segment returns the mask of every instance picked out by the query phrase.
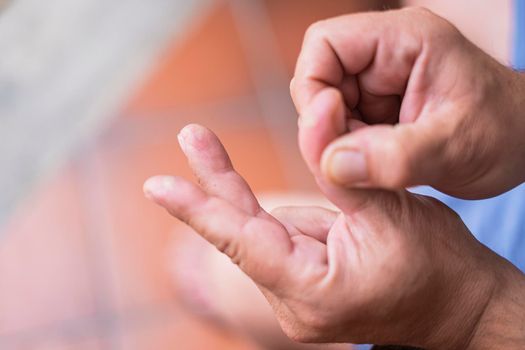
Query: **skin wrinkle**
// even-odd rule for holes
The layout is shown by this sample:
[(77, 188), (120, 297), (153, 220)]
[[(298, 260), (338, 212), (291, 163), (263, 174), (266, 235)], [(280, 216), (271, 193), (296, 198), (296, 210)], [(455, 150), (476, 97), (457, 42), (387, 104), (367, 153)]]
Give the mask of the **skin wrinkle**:
[[(318, 227), (323, 231), (328, 232), (333, 224), (337, 216), (336, 212), (320, 207), (311, 206), (313, 207), (280, 207), (273, 210), (272, 213), (276, 220), (281, 222), (289, 232), (291, 236), (302, 234), (313, 238), (324, 245), (326, 245), (326, 237), (321, 237), (305, 230), (303, 230), (297, 226), (297, 222), (302, 219), (306, 222), (311, 223), (310, 230), (314, 227)], [(299, 209), (312, 209), (312, 215), (308, 218), (298, 217), (298, 212), (294, 214), (293, 211)], [(329, 218), (327, 217), (322, 218), (320, 214), (321, 210), (325, 215), (334, 216)]]
[[(357, 83), (357, 77), (354, 75), (344, 75), (340, 84), (339, 87), (343, 94), (346, 108), (350, 111), (355, 110), (360, 99), (360, 92)], [(355, 94), (349, 94), (352, 89)]]
[[(344, 72), (342, 71), (344, 66), (340, 62), (339, 58), (331, 46), (329, 41), (323, 38), (321, 42), (331, 51), (334, 53), (334, 58), (341, 64), (335, 66), (339, 67), (339, 73), (337, 73), (332, 77), (328, 80), (325, 80), (329, 77), (322, 77), (312, 73), (307, 73), (303, 76), (305, 76), (306, 80), (317, 81), (323, 85), (330, 86), (338, 86), (342, 81), (342, 77), (344, 76)], [(305, 41), (306, 43), (313, 34), (308, 34), (308, 32), (312, 32), (315, 25), (319, 26), (318, 22), (317, 22), (309, 28), (305, 37)], [(334, 80), (339, 78), (335, 77), (340, 76), (339, 80)], [(308, 103), (309, 101), (305, 101)]]
[(279, 210), (285, 209), (281, 207), (272, 210), (271, 215), (278, 221), (282, 224), (291, 237), (295, 236), (296, 235), (301, 234), (300, 230), (294, 225), (290, 223), (285, 219), (285, 215), (280, 213)]
[(333, 57), (335, 57), (336, 60), (340, 69), (340, 73), (339, 81), (334, 81), (334, 87), (339, 86), (343, 83), (343, 80), (345, 75), (343, 62), (341, 61), (340, 57), (335, 50), (328, 39), (324, 36), (322, 34), (322, 40), (332, 53)]
[(481, 323), (481, 321), (487, 310), (492, 299), (494, 294), (495, 288), (492, 288), (486, 302), (481, 311), (475, 322), (474, 328), (472, 330), (466, 340), (464, 346), (465, 349), (469, 349), (474, 339), (474, 338), (480, 329)]
[[(339, 88), (343, 95), (343, 100), (345, 107), (345, 115), (348, 115), (348, 112), (357, 107), (360, 99), (360, 94), (358, 85), (357, 76), (353, 75), (348, 76), (345, 71), (343, 63), (340, 58), (336, 51), (327, 38), (323, 36), (323, 41), (332, 53), (332, 54), (336, 59), (341, 70), (340, 78), (338, 82), (334, 82), (334, 84), (330, 84), (329, 82), (326, 82), (321, 79), (316, 79), (320, 82), (328, 86), (331, 85), (335, 88)], [(344, 94), (344, 92), (349, 90), (343, 88), (350, 78), (352, 78), (350, 87), (354, 87), (356, 91), (356, 97), (352, 100), (347, 100), (348, 94)], [(347, 131), (346, 127), (343, 131)], [(338, 128), (334, 129), (338, 131)]]
[[(374, 49), (371, 61), (359, 72), (353, 73), (355, 77), (358, 93), (358, 97), (354, 108), (358, 109), (363, 120), (363, 121), (367, 122), (366, 121), (367, 114), (363, 113), (361, 106), (363, 99), (363, 91), (368, 92), (364, 89), (360, 80), (360, 73), (365, 72), (370, 67), (374, 64), (376, 58), (379, 41), (380, 40), (376, 39), (373, 44)], [(347, 71), (345, 67), (345, 72), (348, 74), (353, 74)], [(335, 48), (331, 47), (333, 51), (337, 52)], [(343, 68), (345, 66), (341, 63)], [(339, 57), (338, 53), (336, 57)]]
[[(332, 125), (332, 129), (335, 133), (340, 135), (348, 131), (346, 121), (344, 117), (345, 112), (343, 112), (343, 118), (337, 117), (338, 118), (331, 117), (330, 120)], [(335, 92), (337, 91), (337, 98), (342, 100), (342, 96), (340, 92), (339, 91), (335, 90), (330, 90)], [(335, 114), (339, 115), (340, 113), (333, 112), (331, 115), (334, 116)], [(338, 111), (339, 107), (335, 107), (335, 111)]]
[[(297, 327), (299, 328), (311, 330), (309, 325), (305, 322), (303, 314), (304, 314), (304, 310), (300, 311), (305, 308), (301, 306), (294, 308), (295, 301), (294, 298), (289, 298), (285, 295), (282, 296), (282, 301), (278, 301), (279, 308), (280, 310), (284, 309), (286, 315), (293, 325), (300, 325), (303, 327)], [(289, 328), (286, 323), (283, 328), (287, 335), (293, 339), (299, 341), (305, 341), (302, 339), (296, 339), (299, 333), (297, 328), (293, 327), (294, 332), (289, 334), (285, 328)], [(300, 310), (299, 313), (295, 310)], [(293, 315), (293, 318), (288, 316)], [(278, 310), (279, 314), (282, 312)]]
[[(199, 215), (195, 208), (199, 207), (201, 211), (205, 212), (207, 211), (214, 210), (215, 205), (211, 205), (218, 200), (214, 197), (208, 197), (198, 204), (189, 206), (187, 205), (185, 210), (179, 210), (183, 217), (183, 221), (191, 227), (200, 227), (201, 225), (194, 221), (194, 218), (197, 218)], [(208, 230), (202, 229), (204, 238), (210, 242), (210, 236), (214, 236), (206, 232)], [(207, 210), (203, 210), (203, 208), (207, 208), (212, 207)], [(219, 251), (223, 252), (225, 250), (219, 249)]]
[[(372, 52), (370, 56), (371, 60), (367, 62), (365, 66), (361, 67), (360, 67), (354, 71), (350, 70), (346, 65), (342, 64), (343, 70), (346, 74), (354, 75), (358, 75), (360, 72), (364, 71), (374, 63), (376, 55), (377, 55), (377, 49), (379, 44), (379, 40), (377, 37), (373, 37), (371, 43), (372, 48), (373, 48)], [(344, 56), (337, 49), (337, 45), (333, 45), (335, 44), (329, 39), (331, 38), (327, 38), (327, 39), (330, 44), (331, 49), (336, 52), (336, 56), (339, 58)]]
[[(409, 75), (407, 80), (406, 87), (400, 108), (399, 115), (399, 123), (407, 123), (416, 121), (422, 114), (424, 103), (419, 103), (415, 107), (413, 101), (418, 99), (413, 96), (416, 95), (423, 95), (427, 85), (420, 86), (422, 83), (422, 68), (429, 65), (424, 63), (430, 58), (426, 53), (426, 45), (421, 43), (421, 51), (414, 62), (414, 66)], [(421, 98), (422, 102), (425, 99)], [(409, 112), (406, 110), (410, 108)]]
[[(336, 280), (339, 275), (340, 277), (340, 267), (338, 263), (338, 257), (342, 257), (342, 254), (337, 252), (343, 250), (343, 245), (339, 236), (329, 233), (327, 240), (327, 249), (328, 269), (327, 273), (324, 279), (320, 282), (320, 286), (324, 286), (326, 288), (327, 285), (332, 284), (334, 280)], [(336, 244), (341, 243), (342, 244)]]
[[(204, 168), (200, 167), (198, 171), (196, 171), (196, 166), (191, 167), (197, 179), (199, 185), (207, 191), (220, 195), (223, 189), (223, 188), (217, 184), (222, 182), (229, 183), (233, 183), (236, 179), (239, 183), (240, 187), (245, 187), (249, 189), (249, 185), (237, 174), (228, 156), (223, 158), (216, 158), (208, 163), (214, 166)], [(251, 214), (260, 210), (260, 207), (255, 199), (247, 197), (240, 200), (245, 203), (240, 207), (247, 213)], [(204, 154), (209, 150), (207, 143), (200, 140), (201, 146), (200, 148)], [(204, 161), (201, 159), (192, 159), (194, 164), (199, 164)], [(225, 200), (233, 205), (238, 204), (231, 200), (227, 199)], [(222, 152), (225, 152), (221, 145)], [(233, 188), (232, 191), (236, 191)]]
[[(353, 232), (352, 228), (350, 226), (349, 221), (352, 221), (352, 217), (349, 215), (345, 215), (344, 225), (345, 225), (347, 237), (352, 241), (353, 249), (354, 247), (353, 252), (357, 253), (356, 254), (357, 260), (357, 265), (363, 266), (363, 259), (361, 253), (361, 248), (359, 240), (356, 239)], [(340, 214), (343, 215), (345, 214)]]
[[(380, 93), (369, 86), (369, 84), (363, 81), (364, 77), (368, 80), (369, 74), (373, 74), (375, 66), (379, 60), (384, 61), (385, 59), (381, 57), (383, 52), (382, 48), (386, 39), (378, 40), (375, 53), (370, 64), (357, 75), (357, 81), (361, 97), (358, 106), (359, 109), (366, 118), (367, 114), (369, 118), (368, 123), (370, 124), (383, 123), (387, 121), (390, 123), (394, 123), (398, 118), (401, 103), (399, 94), (390, 94)], [(376, 120), (377, 116), (372, 117), (369, 110), (368, 113), (364, 113), (363, 109), (370, 109), (371, 106), (377, 106), (377, 103), (390, 105), (390, 108), (383, 107), (386, 111), (390, 110), (389, 114), (385, 112), (381, 120)], [(392, 109), (392, 102), (387, 98), (397, 96), (398, 96), (397, 102)]]
[[(418, 44), (419, 49), (419, 53), (414, 63), (414, 68), (411, 72), (408, 81), (409, 82), (408, 89), (411, 90), (413, 89), (410, 78), (417, 72), (419, 71), (418, 67), (430, 67), (437, 71), (443, 71), (439, 67), (435, 67), (429, 62), (438, 62), (442, 63), (446, 60), (434, 58), (436, 55), (431, 53), (437, 52), (436, 51), (433, 45), (436, 42), (442, 42), (439, 37), (434, 39), (428, 38), (428, 34), (424, 32), (422, 26), (413, 26), (412, 28), (417, 31), (419, 35), (417, 35), (413, 38), (420, 40)], [(433, 79), (427, 77), (428, 84), (418, 89), (424, 91), (424, 89), (430, 87)], [(425, 8), (418, 8), (419, 11), (427, 12), (427, 15), (433, 15), (430, 11)], [(423, 79), (420, 74), (416, 74), (417, 79), (421, 84), (421, 79)], [(439, 20), (451, 26), (449, 22), (441, 18)], [(459, 34), (456, 30), (452, 30), (457, 34)], [(435, 17), (430, 19), (434, 21)], [(426, 41), (422, 39), (426, 37)], [(421, 113), (416, 113), (414, 114), (418, 115)], [(430, 36), (435, 35), (435, 34), (430, 34)], [(439, 27), (442, 28), (443, 24)]]

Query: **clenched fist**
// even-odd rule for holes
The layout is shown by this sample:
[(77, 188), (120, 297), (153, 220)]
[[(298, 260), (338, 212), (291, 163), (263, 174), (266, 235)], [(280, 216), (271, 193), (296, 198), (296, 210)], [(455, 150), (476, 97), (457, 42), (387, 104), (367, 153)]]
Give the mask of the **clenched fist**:
[(343, 99), (345, 120), (340, 127), (348, 130), (327, 148), (323, 161), (323, 171), (335, 182), (349, 187), (398, 189), (416, 185), (430, 185), (443, 192), (463, 198), (482, 198), (497, 195), (525, 181), (525, 83), (522, 75), (501, 65), (470, 42), (451, 24), (425, 9), (409, 8), (395, 11), (349, 15), (321, 21), (311, 26), (307, 32), (291, 86), (291, 93), (299, 114), (304, 116), (305, 108), (315, 95), (330, 86), (338, 90)]

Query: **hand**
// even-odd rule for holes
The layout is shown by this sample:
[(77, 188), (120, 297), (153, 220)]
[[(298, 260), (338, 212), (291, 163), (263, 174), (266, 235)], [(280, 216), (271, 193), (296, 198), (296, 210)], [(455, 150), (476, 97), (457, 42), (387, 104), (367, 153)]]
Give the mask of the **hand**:
[(345, 119), (340, 126), (345, 132), (328, 146), (323, 155), (322, 168), (325, 175), (338, 184), (355, 188), (369, 188), (400, 189), (416, 185), (430, 185), (443, 192), (463, 198), (480, 198), (494, 196), (512, 188), (525, 180), (525, 91), (523, 77), (498, 63), (467, 40), (449, 23), (424, 9), (409, 8), (394, 11), (354, 14), (321, 21), (311, 26), (307, 32), (291, 86), (291, 94), (301, 118), (305, 116), (305, 108), (319, 92), (329, 87), (336, 88), (343, 96)]
[[(154, 177), (145, 183), (146, 195), (188, 224), (240, 266), (243, 271), (254, 280), (270, 302), (284, 331), (295, 340), (310, 342), (392, 343), (446, 349), (464, 349), (478, 340), (476, 331), (498, 292), (495, 283), (496, 270), (510, 267), (476, 241), (455, 214), (440, 203), (427, 197), (412, 195), (405, 191), (392, 192), (366, 190), (350, 191), (326, 184), (321, 187), (344, 211), (339, 213), (320, 208), (279, 208), (270, 215), (261, 208), (249, 187), (239, 174), (235, 172), (223, 147), (212, 132), (196, 124), (182, 129), (178, 139), (201, 186), (178, 177)], [(312, 120), (301, 131), (301, 148), (311, 167), (319, 174), (319, 158), (324, 147), (338, 135), (329, 120), (337, 116), (334, 102), (337, 95), (330, 92), (318, 95), (312, 106), (327, 112)]]

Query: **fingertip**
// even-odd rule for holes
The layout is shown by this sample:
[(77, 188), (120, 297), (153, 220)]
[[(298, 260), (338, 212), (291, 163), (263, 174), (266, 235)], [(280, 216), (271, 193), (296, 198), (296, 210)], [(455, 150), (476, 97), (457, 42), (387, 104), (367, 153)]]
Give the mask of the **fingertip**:
[(175, 178), (171, 176), (161, 176), (152, 177), (146, 180), (143, 185), (143, 191), (146, 198), (155, 202), (162, 205), (165, 201), (167, 195), (175, 189)]
[(228, 171), (233, 169), (231, 162), (226, 150), (217, 136), (209, 129), (203, 126), (196, 124), (189, 124), (182, 129), (178, 135), (178, 139), (182, 149), (194, 174), (201, 180), (211, 177), (214, 173)]
[(182, 128), (177, 137), (182, 150), (186, 154), (193, 149), (198, 150), (202, 150), (208, 147), (210, 141), (214, 134), (210, 130), (205, 127), (198, 124), (189, 124)]
[(184, 136), (190, 136), (194, 133), (198, 132), (201, 130), (207, 130), (205, 127), (199, 124), (193, 123), (191, 123), (186, 125), (180, 130), (180, 134)]
[(333, 128), (333, 132), (340, 134), (346, 132), (346, 125), (344, 109), (344, 103), (341, 92), (335, 88), (331, 87), (323, 89), (314, 96), (300, 118), (300, 127), (309, 128), (314, 128), (322, 124), (327, 123)]
[(347, 131), (346, 126), (344, 105), (341, 94), (336, 88), (325, 88), (316, 95), (308, 106), (301, 117), (299, 128), (299, 144), (303, 157), (315, 175), (319, 173), (319, 162), (324, 149), (328, 145), (334, 140)]

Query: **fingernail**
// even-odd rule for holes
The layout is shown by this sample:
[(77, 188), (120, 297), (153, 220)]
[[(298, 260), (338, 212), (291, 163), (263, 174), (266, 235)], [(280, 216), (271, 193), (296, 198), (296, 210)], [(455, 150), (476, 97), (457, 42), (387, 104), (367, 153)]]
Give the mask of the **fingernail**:
[(173, 178), (169, 176), (157, 176), (147, 180), (144, 184), (143, 189), (144, 193), (147, 198), (152, 200), (161, 199), (168, 193), (172, 191), (175, 187), (175, 182)]
[(328, 167), (329, 174), (332, 180), (340, 184), (348, 185), (366, 181), (368, 179), (368, 175), (366, 159), (363, 153), (356, 150), (350, 150), (346, 149), (336, 151), (332, 156), (329, 162)]

